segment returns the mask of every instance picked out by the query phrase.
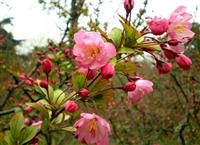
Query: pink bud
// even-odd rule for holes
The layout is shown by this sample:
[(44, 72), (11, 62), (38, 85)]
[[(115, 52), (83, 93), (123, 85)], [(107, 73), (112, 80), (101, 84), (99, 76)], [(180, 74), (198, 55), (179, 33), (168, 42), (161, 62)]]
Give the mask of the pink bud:
[(20, 102), (16, 103), (16, 106), (20, 108), (22, 108), (23, 104), (22, 106), (22, 103), (18, 103)]
[(41, 87), (47, 89), (48, 87), (48, 82), (45, 80), (41, 80), (39, 84)]
[(32, 144), (37, 145), (38, 145), (39, 139), (37, 136), (32, 139)]
[(65, 110), (68, 112), (75, 112), (77, 108), (77, 103), (76, 105), (75, 101), (70, 101), (70, 100), (66, 102), (65, 105)]
[(27, 106), (24, 110), (25, 115), (26, 114), (30, 113), (31, 109), (32, 110), (31, 106)]
[(149, 22), (149, 27), (151, 31), (154, 35), (160, 35), (167, 31), (168, 27), (168, 21), (166, 19), (162, 19), (155, 17)]
[(69, 57), (70, 55), (70, 49), (69, 48), (65, 48), (65, 51), (64, 52), (66, 57)]
[(86, 75), (87, 80), (91, 80), (92, 79), (96, 76), (97, 72), (96, 70), (88, 70), (87, 77)]
[(124, 7), (127, 13), (130, 13), (132, 10), (134, 6), (134, 0), (124, 0)]
[(25, 84), (28, 86), (32, 85), (32, 82), (29, 80), (25, 80)]
[(179, 66), (181, 68), (184, 70), (189, 70), (191, 67), (192, 63), (191, 59), (186, 56), (183, 54), (179, 54), (177, 58), (176, 57), (176, 62)]
[(168, 44), (172, 46), (176, 46), (180, 43), (182, 42), (176, 39), (172, 39), (168, 41)]
[(29, 125), (30, 123), (30, 119), (29, 118), (25, 118), (24, 123), (26, 124), (24, 125)]
[(128, 83), (124, 84), (123, 89), (125, 91), (134, 91), (136, 87), (136, 85), (134, 81), (130, 82), (126, 82)]
[(89, 90), (88, 90), (84, 88), (79, 91), (79, 95), (84, 99), (88, 97), (89, 97), (89, 92), (90, 94)]
[(52, 67), (51, 61), (48, 59), (46, 59), (42, 61), (42, 67), (43, 71), (47, 74), (51, 71)]
[(26, 74), (25, 73), (21, 73), (19, 76), (19, 80), (24, 80), (26, 78)]
[(32, 125), (33, 126), (38, 126), (38, 131), (40, 131), (42, 127), (42, 121), (34, 122), (33, 120)]
[(157, 65), (156, 66), (159, 72), (159, 74), (166, 74), (170, 72), (172, 68), (172, 64), (168, 62), (157, 62)]
[(101, 68), (101, 74), (102, 78), (107, 79), (112, 78), (112, 77), (115, 73), (115, 69), (112, 64), (109, 64), (109, 63), (105, 65)]
[(166, 58), (171, 59), (175, 59), (176, 55), (171, 51), (166, 49), (162, 51), (164, 52), (163, 53)]

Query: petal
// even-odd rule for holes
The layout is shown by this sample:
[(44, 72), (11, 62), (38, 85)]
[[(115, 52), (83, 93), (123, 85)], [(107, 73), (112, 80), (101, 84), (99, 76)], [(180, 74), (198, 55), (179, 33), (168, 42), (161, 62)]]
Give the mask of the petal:
[(105, 43), (105, 49), (107, 53), (107, 57), (110, 58), (114, 57), (115, 55), (116, 57), (116, 51), (115, 46), (111, 43), (107, 43), (109, 42)]

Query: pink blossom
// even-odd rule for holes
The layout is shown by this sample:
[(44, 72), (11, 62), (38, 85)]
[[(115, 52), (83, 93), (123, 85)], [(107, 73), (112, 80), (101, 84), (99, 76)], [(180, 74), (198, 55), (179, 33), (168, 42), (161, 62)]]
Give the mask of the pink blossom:
[(74, 35), (75, 43), (76, 43), (72, 51), (76, 61), (77, 61), (77, 65), (79, 69), (79, 71), (87, 73), (88, 69), (94, 70), (95, 68), (96, 70), (100, 68), (106, 64), (110, 58), (114, 57), (116, 54), (116, 50), (113, 44), (106, 42), (105, 44), (103, 41), (100, 34), (96, 32), (88, 32), (81, 30)]
[(81, 143), (91, 144), (102, 145), (108, 145), (109, 139), (110, 129), (110, 125), (101, 117), (93, 113), (94, 114), (85, 113), (81, 113), (81, 117), (83, 117), (75, 123), (74, 126), (77, 130), (75, 134), (75, 135)]
[(83, 88), (83, 90), (82, 88), (79, 92), (79, 96), (80, 95), (82, 99), (85, 99), (89, 97), (89, 93), (90, 93), (88, 89)]
[(183, 54), (179, 54), (177, 58), (176, 57), (176, 62), (179, 66), (181, 68), (184, 70), (189, 70), (191, 67), (192, 63), (191, 59), (186, 56)]
[(153, 90), (152, 85), (153, 87), (153, 83), (151, 81), (147, 80), (140, 79), (136, 81), (136, 87), (134, 91), (132, 91), (128, 92), (128, 99), (131, 104), (133, 103), (137, 103), (142, 99), (144, 95), (151, 93)]
[(192, 17), (192, 15), (186, 12), (184, 11), (186, 11), (186, 7), (182, 6), (179, 6), (171, 15), (169, 19), (169, 28), (167, 32), (170, 38), (174, 39), (183, 40), (185, 38), (192, 38), (194, 35), (194, 33), (190, 30), (192, 26), (192, 25), (189, 21)]
[(167, 31), (168, 27), (168, 21), (165, 19), (163, 19), (155, 17), (149, 22), (149, 27), (151, 31), (154, 35), (160, 35)]

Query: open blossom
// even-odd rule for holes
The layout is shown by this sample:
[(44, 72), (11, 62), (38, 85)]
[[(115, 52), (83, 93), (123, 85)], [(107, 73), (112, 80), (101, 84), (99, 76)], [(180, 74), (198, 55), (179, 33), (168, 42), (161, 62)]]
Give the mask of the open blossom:
[(140, 79), (135, 82), (136, 83), (136, 87), (134, 91), (132, 91), (128, 92), (128, 99), (131, 104), (133, 103), (137, 103), (142, 99), (144, 95), (151, 93), (153, 90), (152, 85), (153, 87), (153, 83), (151, 81), (147, 80)]
[(182, 6), (179, 6), (171, 15), (168, 21), (169, 21), (169, 28), (167, 32), (170, 38), (174, 39), (183, 40), (185, 38), (191, 38), (195, 35), (194, 34), (190, 29), (192, 28), (192, 24), (188, 21), (192, 18), (192, 15), (186, 12), (184, 11), (186, 11), (186, 7)]
[(77, 129), (75, 135), (81, 143), (91, 144), (102, 145), (108, 145), (109, 139), (110, 130), (110, 126), (104, 119), (97, 115), (93, 113), (94, 114), (86, 113), (81, 113), (81, 117), (83, 117), (75, 123), (74, 126)]
[(149, 22), (149, 27), (151, 31), (154, 35), (160, 35), (167, 31), (168, 27), (168, 20), (155, 17)]
[(96, 70), (100, 68), (106, 64), (110, 58), (114, 57), (116, 54), (116, 50), (113, 44), (106, 42), (105, 44), (104, 41), (102, 39), (100, 34), (96, 32), (88, 32), (81, 30), (74, 35), (75, 43), (76, 43), (72, 51), (76, 61), (79, 68), (79, 71), (87, 73), (88, 69), (94, 70), (95, 68)]
[(176, 62), (179, 66), (181, 68), (184, 70), (189, 70), (191, 67), (192, 63), (191, 59), (186, 56), (183, 54), (179, 54), (177, 58), (176, 57)]

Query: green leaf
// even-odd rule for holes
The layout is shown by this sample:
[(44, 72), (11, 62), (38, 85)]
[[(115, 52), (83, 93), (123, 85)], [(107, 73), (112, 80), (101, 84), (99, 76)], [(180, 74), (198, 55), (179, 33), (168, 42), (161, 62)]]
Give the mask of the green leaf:
[(124, 18), (121, 16), (120, 15), (121, 20), (120, 21), (124, 28), (125, 34), (125, 41), (124, 46), (127, 47), (133, 47), (137, 44), (137, 40), (142, 36), (140, 32), (129, 23), (131, 22), (129, 22)]
[(139, 44), (138, 43), (137, 47), (148, 49), (150, 50), (161, 51), (161, 49), (160, 45), (154, 42), (144, 42)]
[(21, 131), (19, 139), (19, 144), (22, 145), (28, 142), (35, 137), (38, 131), (38, 126), (30, 126), (26, 127)]
[(122, 35), (122, 30), (118, 28), (113, 28), (109, 34), (108, 35), (108, 36), (112, 41), (114, 44), (116, 48), (118, 48), (120, 44)]
[(86, 75), (82, 73), (78, 72), (76, 72), (72, 74), (72, 79), (73, 89), (77, 91), (81, 89), (82, 88), (84, 88), (86, 77)]
[(135, 50), (131, 48), (123, 47), (119, 49), (118, 53), (125, 54), (134, 54), (135, 52)]
[(130, 60), (128, 61), (122, 61), (116, 64), (115, 67), (116, 71), (120, 71), (128, 74), (134, 74), (136, 71), (136, 65), (132, 62)]
[(54, 118), (52, 122), (56, 124), (62, 123), (64, 121), (69, 119), (70, 117), (70, 116), (64, 113), (59, 114), (56, 118)]
[(71, 132), (75, 132), (76, 130), (77, 129), (71, 126), (70, 127), (66, 127), (61, 129), (67, 131)]
[(10, 131), (6, 132), (4, 141), (1, 142), (1, 145), (13, 145), (15, 141), (14, 140), (12, 136)]
[(12, 118), (10, 122), (10, 126), (11, 134), (14, 140), (18, 139), (19, 136), (21, 131), (24, 127), (25, 126), (24, 123), (24, 118), (22, 114), (23, 113), (18, 112), (20, 113), (16, 113)]
[(66, 102), (65, 99), (66, 99), (65, 94), (62, 90), (58, 89), (54, 91), (54, 95), (53, 102), (57, 107), (63, 107), (64, 103)]
[(28, 105), (40, 112), (43, 118), (48, 120), (49, 119), (49, 115), (47, 109), (43, 108), (45, 107), (43, 106), (38, 103), (27, 103), (27, 105)]

